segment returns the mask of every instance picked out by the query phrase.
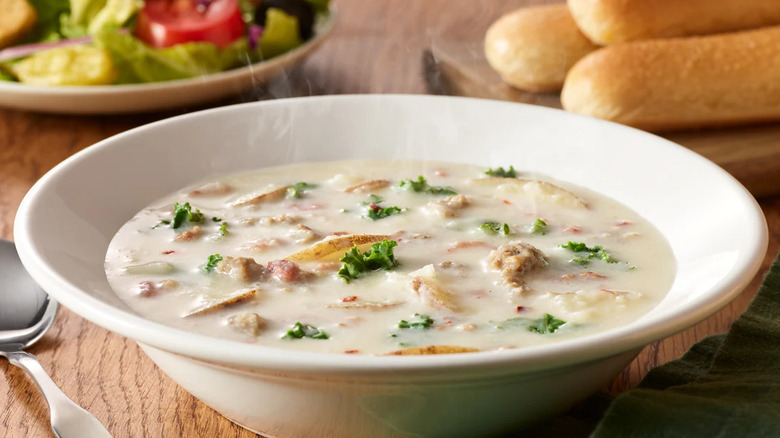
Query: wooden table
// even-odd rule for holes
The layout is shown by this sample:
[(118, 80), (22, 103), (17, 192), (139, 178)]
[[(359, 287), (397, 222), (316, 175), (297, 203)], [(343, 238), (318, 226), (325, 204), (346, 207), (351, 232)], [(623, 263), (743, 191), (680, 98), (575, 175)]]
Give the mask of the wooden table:
[[(282, 80), (277, 81), (249, 98), (266, 98), (308, 94), (371, 93), (426, 93), (426, 86), (422, 75), (421, 58), (423, 49), (437, 43), (451, 43), (453, 35), (473, 38), (502, 12), (524, 4), (546, 3), (532, 0), (494, 1), (453, 0), (393, 1), (338, 0), (339, 22), (333, 35), (316, 54)], [(96, 415), (116, 437), (250, 437), (255, 435), (234, 425), (181, 389), (158, 369), (133, 342), (93, 325), (66, 309), (62, 309), (51, 331), (31, 349), (61, 388), (78, 403)], [(34, 114), (0, 109), (0, 237), (11, 239), (14, 215), (24, 194), (39, 177), (65, 158), (99, 140), (134, 127), (169, 116), (175, 113), (93, 117)], [(757, 290), (761, 277), (780, 248), (780, 196), (759, 199), (768, 219), (771, 234), (769, 250), (761, 271), (742, 295), (717, 314), (690, 329), (647, 347), (635, 361), (607, 388), (615, 394), (636, 385), (649, 369), (679, 357), (696, 341), (708, 335), (726, 331), (737, 316), (742, 313)], [(51, 437), (47, 407), (37, 388), (22, 371), (0, 359), (0, 437)]]

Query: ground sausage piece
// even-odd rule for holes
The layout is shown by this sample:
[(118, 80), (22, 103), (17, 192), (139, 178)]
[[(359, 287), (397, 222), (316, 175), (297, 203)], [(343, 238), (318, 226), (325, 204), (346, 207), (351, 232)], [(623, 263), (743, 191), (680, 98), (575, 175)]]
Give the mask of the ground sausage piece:
[(296, 263), (286, 260), (276, 260), (268, 263), (267, 268), (266, 267), (268, 273), (279, 281), (286, 283), (292, 283), (301, 280), (303, 276), (300, 268)]
[(202, 233), (202, 229), (198, 226), (194, 226), (194, 227), (177, 235), (173, 240), (180, 241), (190, 241), (199, 238)]
[(247, 282), (258, 281), (265, 273), (264, 267), (251, 258), (241, 257), (232, 257), (226, 256), (217, 265), (218, 272), (225, 274), (235, 279)]
[(457, 216), (460, 210), (470, 205), (470, 202), (466, 196), (462, 194), (450, 196), (442, 200), (429, 202), (427, 206), (444, 217), (453, 217)]
[(248, 312), (231, 316), (228, 320), (229, 324), (239, 330), (255, 336), (259, 335), (267, 326), (267, 321), (254, 312)]
[(488, 267), (492, 270), (499, 271), (506, 283), (513, 287), (517, 287), (522, 288), (524, 284), (524, 276), (547, 265), (546, 256), (537, 248), (529, 244), (516, 241), (499, 246), (496, 250), (491, 251), (488, 257)]
[(320, 235), (316, 232), (307, 226), (302, 224), (298, 224), (296, 228), (288, 233), (288, 236), (294, 239), (298, 243), (309, 243), (319, 239)]

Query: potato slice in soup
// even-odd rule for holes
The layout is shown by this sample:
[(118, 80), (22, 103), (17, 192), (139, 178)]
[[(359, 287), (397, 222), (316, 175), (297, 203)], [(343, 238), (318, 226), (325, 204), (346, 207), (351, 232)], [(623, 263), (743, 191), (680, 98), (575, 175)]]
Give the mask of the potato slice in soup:
[(371, 244), (392, 238), (388, 235), (346, 235), (323, 240), (305, 249), (295, 253), (285, 258), (287, 260), (296, 262), (317, 261), (338, 261), (352, 246), (356, 245), (360, 251), (365, 251)]
[(545, 202), (569, 208), (580, 209), (587, 208), (587, 204), (574, 194), (554, 184), (545, 181), (510, 178), (488, 177), (490, 178), (478, 178), (469, 180), (470, 184), (486, 187), (494, 187), (496, 191), (493, 196), (502, 199), (512, 195), (520, 195), (532, 200), (540, 202)]

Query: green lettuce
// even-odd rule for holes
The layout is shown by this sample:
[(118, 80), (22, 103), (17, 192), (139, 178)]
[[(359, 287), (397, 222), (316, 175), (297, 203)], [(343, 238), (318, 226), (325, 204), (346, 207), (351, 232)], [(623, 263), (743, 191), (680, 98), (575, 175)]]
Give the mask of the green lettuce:
[(267, 11), (265, 27), (259, 42), (259, 51), (262, 59), (268, 59), (291, 50), (302, 44), (302, 41), (298, 31), (298, 21), (296, 17), (287, 14), (279, 9), (271, 8)]
[(190, 78), (222, 71), (236, 66), (241, 58), (239, 54), (245, 50), (246, 41), (242, 39), (223, 49), (219, 49), (216, 45), (206, 42), (194, 42), (176, 45), (168, 48), (158, 49), (150, 47), (131, 35), (118, 33), (104, 28), (95, 35), (95, 42), (110, 53), (113, 61), (119, 73), (118, 83), (135, 83), (164, 81)]
[(58, 41), (63, 38), (60, 32), (60, 28), (61, 16), (67, 13), (71, 9), (68, 0), (29, 0), (29, 2), (37, 12), (37, 23), (34, 30), (24, 41), (25, 43), (40, 42), (53, 42)]

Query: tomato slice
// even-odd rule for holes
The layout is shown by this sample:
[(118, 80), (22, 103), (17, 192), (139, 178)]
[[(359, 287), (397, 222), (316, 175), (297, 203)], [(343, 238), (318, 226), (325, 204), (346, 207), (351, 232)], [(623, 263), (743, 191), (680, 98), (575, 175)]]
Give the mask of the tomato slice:
[(168, 47), (178, 44), (197, 41), (211, 42), (220, 47), (224, 47), (245, 34), (245, 24), (242, 18), (241, 10), (237, 0), (146, 0), (143, 9), (139, 12), (135, 33), (137, 37), (149, 45), (159, 48)]

